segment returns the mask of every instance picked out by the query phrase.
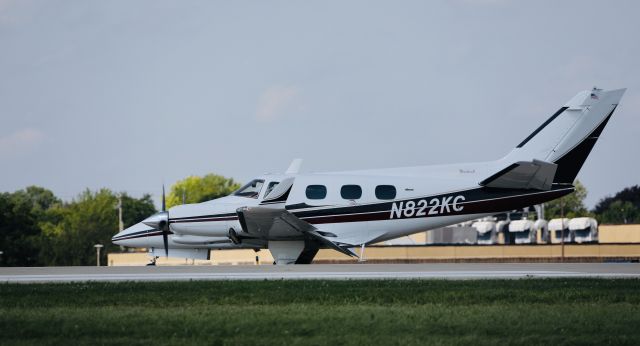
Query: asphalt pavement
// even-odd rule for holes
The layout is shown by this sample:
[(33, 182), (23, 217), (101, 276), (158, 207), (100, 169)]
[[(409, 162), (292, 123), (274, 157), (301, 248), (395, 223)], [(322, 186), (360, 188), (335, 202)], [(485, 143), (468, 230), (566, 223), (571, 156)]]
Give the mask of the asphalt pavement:
[(167, 266), (146, 267), (142, 266), (102, 267), (0, 267), (0, 282), (9, 283), (111, 281), (174, 281), (197, 280), (285, 280), (308, 279), (336, 279), (340, 280), (359, 279), (469, 279), (565, 278), (640, 278), (640, 264), (634, 263), (460, 263), (435, 264), (323, 264), (276, 266), (267, 265), (255, 266)]

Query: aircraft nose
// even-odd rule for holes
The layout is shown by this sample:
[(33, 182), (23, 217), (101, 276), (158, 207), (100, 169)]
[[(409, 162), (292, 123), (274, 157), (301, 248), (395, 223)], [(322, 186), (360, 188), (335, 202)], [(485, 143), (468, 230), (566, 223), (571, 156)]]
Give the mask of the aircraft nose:
[(135, 247), (140, 245), (139, 243), (146, 238), (149, 228), (149, 227), (140, 222), (118, 233), (112, 237), (112, 243), (117, 245), (124, 246), (131, 246)]
[(112, 243), (116, 245), (123, 245), (123, 242), (127, 235), (129, 228), (118, 233), (112, 237)]
[(113, 244), (117, 245), (121, 245), (120, 243), (120, 239), (123, 235), (124, 231), (122, 231), (113, 236), (111, 240)]

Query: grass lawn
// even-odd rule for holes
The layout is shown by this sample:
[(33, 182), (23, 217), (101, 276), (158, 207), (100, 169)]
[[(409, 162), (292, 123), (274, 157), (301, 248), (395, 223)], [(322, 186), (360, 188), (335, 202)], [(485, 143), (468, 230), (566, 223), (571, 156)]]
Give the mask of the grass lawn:
[(457, 344), (619, 344), (640, 345), (640, 280), (568, 279), (524, 279), (515, 280), (442, 281), (438, 280), (292, 281), (262, 281), (139, 283), (0, 284), (0, 345), (23, 344), (154, 344), (276, 344), (360, 345)]

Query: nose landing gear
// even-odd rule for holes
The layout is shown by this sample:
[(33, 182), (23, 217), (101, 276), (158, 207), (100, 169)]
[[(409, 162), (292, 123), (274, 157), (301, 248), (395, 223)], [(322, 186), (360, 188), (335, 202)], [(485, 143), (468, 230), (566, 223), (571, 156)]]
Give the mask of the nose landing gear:
[(156, 266), (156, 262), (158, 258), (157, 256), (154, 256), (151, 261), (150, 263), (146, 264), (146, 266)]

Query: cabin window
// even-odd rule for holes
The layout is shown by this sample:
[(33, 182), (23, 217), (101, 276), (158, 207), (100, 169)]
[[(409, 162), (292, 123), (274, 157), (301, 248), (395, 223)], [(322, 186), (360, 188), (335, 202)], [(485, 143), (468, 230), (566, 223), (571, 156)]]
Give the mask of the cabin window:
[(341, 195), (343, 199), (353, 200), (358, 199), (360, 199), (362, 195), (362, 188), (358, 185), (343, 185), (341, 189)]
[(264, 180), (255, 179), (245, 185), (235, 192), (233, 195), (236, 196), (251, 198), (257, 198), (260, 192), (262, 187), (264, 184)]
[(268, 196), (279, 183), (280, 182), (273, 181), (268, 184), (265, 194), (265, 198)]
[(376, 198), (377, 198), (381, 200), (391, 200), (395, 199), (397, 192), (396, 193), (396, 188), (392, 185), (379, 185), (375, 187), (375, 192)]
[(306, 189), (306, 197), (309, 199), (316, 200), (323, 199), (325, 198), (327, 194), (327, 190), (326, 186), (322, 185), (308, 185)]

